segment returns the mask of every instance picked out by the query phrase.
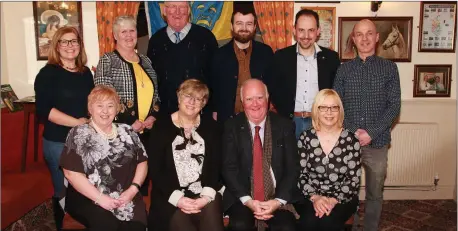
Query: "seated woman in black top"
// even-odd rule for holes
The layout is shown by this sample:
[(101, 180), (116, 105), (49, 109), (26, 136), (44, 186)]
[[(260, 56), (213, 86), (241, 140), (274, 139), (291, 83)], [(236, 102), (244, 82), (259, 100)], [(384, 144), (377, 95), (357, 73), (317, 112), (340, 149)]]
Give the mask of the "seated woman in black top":
[(360, 143), (353, 133), (343, 128), (344, 112), (342, 103), (337, 93), (330, 89), (323, 89), (316, 95), (312, 110), (312, 120), (313, 128), (305, 131), (299, 136), (298, 149), (300, 157), (301, 172), (298, 184), (305, 198), (302, 202), (294, 205), (300, 216), (299, 224), (302, 230), (327, 231), (342, 230), (345, 223), (356, 210), (358, 203), (358, 196), (361, 171), (361, 162)]
[(65, 140), (70, 129), (75, 126), (83, 124), (87, 122), (87, 98), (94, 85), (93, 80), (93, 76), (89, 68), (85, 66), (87, 59), (82, 39), (77, 29), (73, 27), (62, 27), (56, 31), (51, 41), (47, 64), (40, 70), (35, 79), (34, 88), (36, 96), (36, 112), (40, 120), (44, 122), (43, 143), (43, 154), (51, 174), (54, 191), (53, 198), (53, 203), (54, 217), (57, 230), (61, 229), (62, 221), (64, 213), (58, 202), (63, 190), (64, 184), (64, 176), (59, 166), (59, 161), (64, 145)]
[(137, 134), (130, 125), (112, 122), (120, 109), (119, 97), (114, 88), (102, 85), (94, 88), (88, 98), (88, 108), (92, 118), (89, 123), (77, 126), (70, 130), (62, 155), (61, 164), (69, 183), (66, 195), (66, 210), (71, 216), (91, 230), (124, 231), (146, 231), (146, 207), (139, 190), (147, 174), (147, 156), (143, 146)]
[(209, 91), (206, 85), (195, 79), (188, 79), (181, 84), (177, 92), (179, 109), (170, 116), (160, 117), (152, 128), (149, 141), (146, 145), (148, 155), (150, 159), (149, 164), (149, 175), (152, 181), (151, 203), (148, 221), (148, 230), (159, 231), (223, 231), (221, 200), (221, 195), (215, 191), (219, 189), (220, 157), (220, 149), (221, 135), (217, 128), (217, 123), (210, 118), (206, 119), (199, 114), (209, 98)]

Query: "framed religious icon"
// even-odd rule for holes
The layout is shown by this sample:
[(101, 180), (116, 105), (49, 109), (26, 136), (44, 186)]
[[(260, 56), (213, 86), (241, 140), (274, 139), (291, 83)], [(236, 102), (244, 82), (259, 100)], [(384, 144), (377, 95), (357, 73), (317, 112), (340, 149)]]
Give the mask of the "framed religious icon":
[(451, 83), (451, 77), (452, 65), (414, 65), (414, 82), (413, 97), (450, 97)]
[(301, 7), (301, 9), (309, 9), (314, 11), (318, 13), (319, 17), (320, 30), (320, 35), (317, 44), (323, 47), (325, 47), (334, 50), (335, 26), (336, 11), (336, 7), (313, 7), (303, 6), (305, 7)]
[(455, 53), (456, 28), (456, 18), (457, 2), (421, 2), (419, 33), (418, 52), (446, 52)]
[(55, 33), (60, 27), (67, 26), (71, 26), (76, 27), (82, 36), (82, 19), (81, 2), (65, 1), (33, 1), (33, 8), (35, 28), (36, 51), (38, 60), (47, 60), (51, 42)]
[(346, 61), (355, 58), (357, 55), (357, 50), (353, 40), (353, 36), (352, 33), (354, 25), (362, 19), (369, 19), (375, 23), (377, 32), (379, 33), (379, 40), (376, 46), (376, 54), (381, 57), (397, 62), (411, 62), (412, 38), (412, 31), (413, 17), (339, 17), (339, 48), (338, 52), (342, 61)]

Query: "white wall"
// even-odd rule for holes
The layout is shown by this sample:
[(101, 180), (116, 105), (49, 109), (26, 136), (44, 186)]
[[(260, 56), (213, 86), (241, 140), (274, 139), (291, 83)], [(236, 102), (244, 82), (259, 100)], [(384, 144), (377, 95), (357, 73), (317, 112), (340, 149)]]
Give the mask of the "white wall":
[[(1, 20), (1, 27), (0, 25), (1, 31), (1, 42), (0, 40), (1, 46), (1, 51), (0, 49), (1, 55), (1, 78), (1, 82), (2, 84), (7, 83), (9, 82), (7, 77), (8, 69), (6, 51), (6, 44), (5, 33), (6, 35), (4, 24), (4, 15), (3, 12), (0, 16)], [(0, 3), (0, 13), (3, 8), (3, 3)]]
[[(2, 83), (10, 83), (18, 96), (20, 98), (34, 94), (33, 84), (37, 73), (46, 63), (46, 61), (37, 61), (35, 35), (33, 13), (32, 2), (2, 2), (1, 13), (2, 51), (1, 49), (2, 67), (1, 77)], [(96, 18), (96, 6), (95, 2), (82, 2), (83, 37), (88, 58), (87, 67), (96, 66), (99, 58), (99, 54)]]

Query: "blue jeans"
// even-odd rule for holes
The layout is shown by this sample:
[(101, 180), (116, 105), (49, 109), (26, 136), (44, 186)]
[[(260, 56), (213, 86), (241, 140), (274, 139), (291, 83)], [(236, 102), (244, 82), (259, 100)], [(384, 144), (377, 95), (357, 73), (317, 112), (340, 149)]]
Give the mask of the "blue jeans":
[(63, 189), (64, 185), (64, 175), (62, 170), (60, 167), (60, 158), (64, 147), (64, 143), (56, 142), (47, 140), (43, 137), (43, 154), (47, 165), (51, 175), (54, 189), (54, 193), (53, 197), (60, 197), (63, 195), (60, 195)]
[(295, 124), (295, 131), (296, 139), (298, 140), (303, 131), (309, 129), (312, 125), (312, 121), (311, 117), (305, 117), (307, 118), (300, 117), (296, 117), (296, 115), (293, 119), (293, 120)]
[[(382, 210), (383, 198), (383, 190), (385, 179), (387, 172), (387, 164), (388, 144), (380, 148), (374, 148), (366, 146), (362, 147), (361, 154), (362, 164), (365, 171), (365, 193), (366, 191), (364, 218), (364, 231), (377, 231)], [(353, 226), (353, 230), (356, 230), (359, 220), (358, 212), (357, 214), (356, 212)]]

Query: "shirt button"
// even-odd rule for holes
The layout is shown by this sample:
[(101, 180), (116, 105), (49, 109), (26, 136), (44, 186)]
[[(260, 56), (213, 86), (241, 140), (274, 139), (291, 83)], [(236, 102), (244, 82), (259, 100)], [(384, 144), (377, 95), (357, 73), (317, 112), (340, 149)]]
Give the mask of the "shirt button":
[(361, 121), (364, 121), (364, 118), (361, 118)]
[(307, 93), (307, 91), (304, 92)]

